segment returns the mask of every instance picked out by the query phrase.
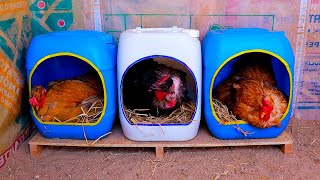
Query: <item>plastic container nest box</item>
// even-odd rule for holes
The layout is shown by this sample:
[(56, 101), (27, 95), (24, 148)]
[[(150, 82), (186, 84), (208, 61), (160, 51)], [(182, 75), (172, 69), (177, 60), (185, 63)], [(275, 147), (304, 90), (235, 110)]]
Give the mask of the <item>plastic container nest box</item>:
[(64, 31), (48, 33), (34, 37), (31, 42), (28, 50), (26, 67), (27, 71), (29, 91), (31, 97), (31, 89), (38, 84), (46, 88), (50, 82), (58, 80), (72, 79), (80, 76), (88, 72), (96, 73), (96, 77), (100, 78), (100, 82), (103, 88), (103, 96), (104, 102), (103, 109), (99, 118), (96, 122), (75, 122), (71, 123), (67, 122), (44, 122), (37, 117), (34, 108), (31, 108), (31, 115), (37, 129), (44, 137), (51, 138), (89, 139), (96, 139), (105, 134), (110, 132), (115, 118), (116, 109), (117, 105), (116, 100), (116, 47), (112, 37), (102, 32), (76, 30), (74, 31)]
[[(202, 45), (204, 76), (203, 82), (204, 104), (204, 112), (208, 128), (212, 135), (218, 138), (223, 139), (261, 138), (273, 138), (278, 136), (285, 130), (290, 118), (292, 109), (293, 89), (294, 56), (289, 42), (283, 32), (271, 32), (265, 29), (251, 28), (240, 28), (238, 29), (234, 29), (210, 31), (207, 33), (203, 41)], [(261, 128), (255, 127), (241, 120), (234, 122), (222, 123), (221, 119), (219, 119), (214, 108), (213, 101), (213, 93), (219, 84), (231, 74), (235, 64), (241, 61), (246, 61), (247, 57), (256, 57), (254, 61), (267, 61), (271, 64), (277, 83), (278, 88), (288, 97), (288, 106), (286, 111), (281, 120), (281, 126), (279, 127), (273, 126), (269, 128)], [(244, 131), (251, 132), (246, 136), (235, 128), (236, 124)]]
[[(118, 95), (119, 101), (119, 113), (121, 125), (125, 136), (131, 140), (142, 141), (182, 141), (189, 140), (195, 137), (199, 129), (201, 110), (201, 96), (202, 76), (201, 53), (200, 43), (198, 39), (200, 31), (191, 29), (184, 29), (175, 27), (169, 28), (139, 28), (127, 30), (120, 35), (118, 50), (117, 60)], [(186, 74), (186, 80), (185, 85), (188, 92), (188, 96), (195, 107), (191, 115), (187, 121), (181, 122), (165, 123), (156, 122), (154, 123), (137, 121), (126, 115), (128, 102), (131, 97), (136, 95), (131, 91), (131, 87), (123, 82), (135, 81), (139, 75), (133, 75), (136, 73), (141, 74), (150, 70), (146, 64), (151, 61), (158, 63), (182, 72)], [(142, 97), (141, 102), (145, 101), (146, 98)], [(148, 79), (148, 75), (144, 78)], [(159, 78), (157, 82), (159, 83)]]

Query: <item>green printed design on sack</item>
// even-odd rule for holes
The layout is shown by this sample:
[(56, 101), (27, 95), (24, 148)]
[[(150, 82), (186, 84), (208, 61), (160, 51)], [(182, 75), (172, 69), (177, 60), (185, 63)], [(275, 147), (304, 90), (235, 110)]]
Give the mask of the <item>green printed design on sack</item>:
[(32, 11), (47, 10), (48, 10), (48, 6), (47, 4), (49, 3), (45, 3), (48, 1), (46, 0), (37, 0), (32, 4), (31, 4), (29, 9)]
[(57, 31), (68, 30), (71, 26), (73, 23), (74, 19), (72, 9), (72, 1), (70, 0), (37, 0), (32, 4), (30, 5), (30, 9), (32, 12), (33, 20), (32, 18), (31, 24), (33, 31), (33, 36), (53, 31)]
[(53, 31), (66, 30), (70, 27), (73, 21), (73, 14), (71, 13), (54, 13), (50, 15), (47, 20), (46, 23), (47, 24), (50, 26)]
[(1, 21), (0, 22), (0, 33), (1, 31), (4, 35), (5, 33), (5, 37), (0, 36), (0, 48), (3, 49), (4, 53), (5, 51), (7, 55), (11, 60), (14, 58), (14, 53), (12, 49), (10, 48), (8, 44), (10, 43), (14, 43), (16, 41), (12, 39), (10, 39), (15, 37), (15, 35), (9, 36), (11, 35), (9, 35), (11, 31), (15, 21), (15, 18), (12, 18), (7, 20)]
[[(55, 8), (55, 10), (72, 10), (72, 1), (70, 0), (62, 0)], [(51, 5), (57, 0), (48, 0), (49, 4)]]
[(7, 42), (4, 38), (0, 36), (0, 48), (4, 50), (9, 58), (12, 59), (13, 59), (14, 55), (13, 51), (11, 49), (7, 44)]
[(71, 10), (72, 8), (72, 1), (70, 0), (38, 0), (34, 1), (30, 6), (30, 10), (33, 11), (41, 11), (39, 10), (47, 11), (52, 6), (54, 6), (53, 10)]
[(49, 31), (47, 30), (42, 26), (39, 24), (39, 22), (34, 19), (32, 19), (31, 21), (31, 25), (34, 29), (35, 28), (37, 29), (32, 31), (33, 36), (34, 36), (46, 33)]

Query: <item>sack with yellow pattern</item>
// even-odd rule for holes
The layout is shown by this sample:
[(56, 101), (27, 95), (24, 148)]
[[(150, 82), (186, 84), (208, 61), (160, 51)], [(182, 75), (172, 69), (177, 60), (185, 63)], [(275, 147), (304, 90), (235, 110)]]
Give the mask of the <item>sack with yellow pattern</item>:
[(27, 0), (2, 0), (0, 3), (0, 118), (0, 168), (4, 166), (9, 157), (26, 138), (27, 138), (31, 131), (31, 122), (28, 116), (28, 108), (27, 95), (25, 67), (25, 55), (27, 46), (31, 38), (31, 16), (30, 14)]

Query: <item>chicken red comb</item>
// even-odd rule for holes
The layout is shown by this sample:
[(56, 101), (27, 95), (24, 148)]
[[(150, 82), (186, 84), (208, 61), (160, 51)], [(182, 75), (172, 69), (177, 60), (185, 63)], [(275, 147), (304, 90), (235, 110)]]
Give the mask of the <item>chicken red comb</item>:
[(155, 85), (159, 85), (162, 84), (167, 80), (169, 80), (167, 79), (171, 76), (169, 75), (165, 75), (161, 77), (155, 84)]
[(262, 99), (263, 105), (270, 106), (271, 106), (271, 103), (265, 98)]
[(39, 105), (39, 104), (36, 98), (34, 97), (33, 97), (29, 99), (29, 103), (34, 107)]

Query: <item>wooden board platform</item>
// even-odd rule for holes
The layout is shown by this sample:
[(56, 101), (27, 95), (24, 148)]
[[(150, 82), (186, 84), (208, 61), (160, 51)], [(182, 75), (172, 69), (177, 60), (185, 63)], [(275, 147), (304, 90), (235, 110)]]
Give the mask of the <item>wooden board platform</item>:
[(270, 139), (255, 139), (233, 140), (220, 140), (212, 137), (206, 127), (200, 127), (198, 134), (195, 138), (189, 141), (181, 142), (142, 142), (132, 141), (128, 139), (124, 136), (120, 127), (118, 126), (113, 128), (112, 133), (105, 138), (96, 142), (97, 143), (91, 144), (95, 141), (88, 141), (88, 143), (84, 140), (57, 139), (49, 139), (45, 138), (38, 132), (29, 142), (31, 155), (39, 155), (44, 146), (65, 146), (88, 147), (98, 147), (102, 148), (107, 147), (155, 147), (156, 157), (159, 158), (163, 158), (164, 154), (164, 147), (212, 147), (235, 146), (250, 146), (273, 145), (280, 146), (281, 151), (285, 154), (291, 154), (293, 151), (293, 139), (288, 133), (284, 131), (281, 135), (276, 138)]

